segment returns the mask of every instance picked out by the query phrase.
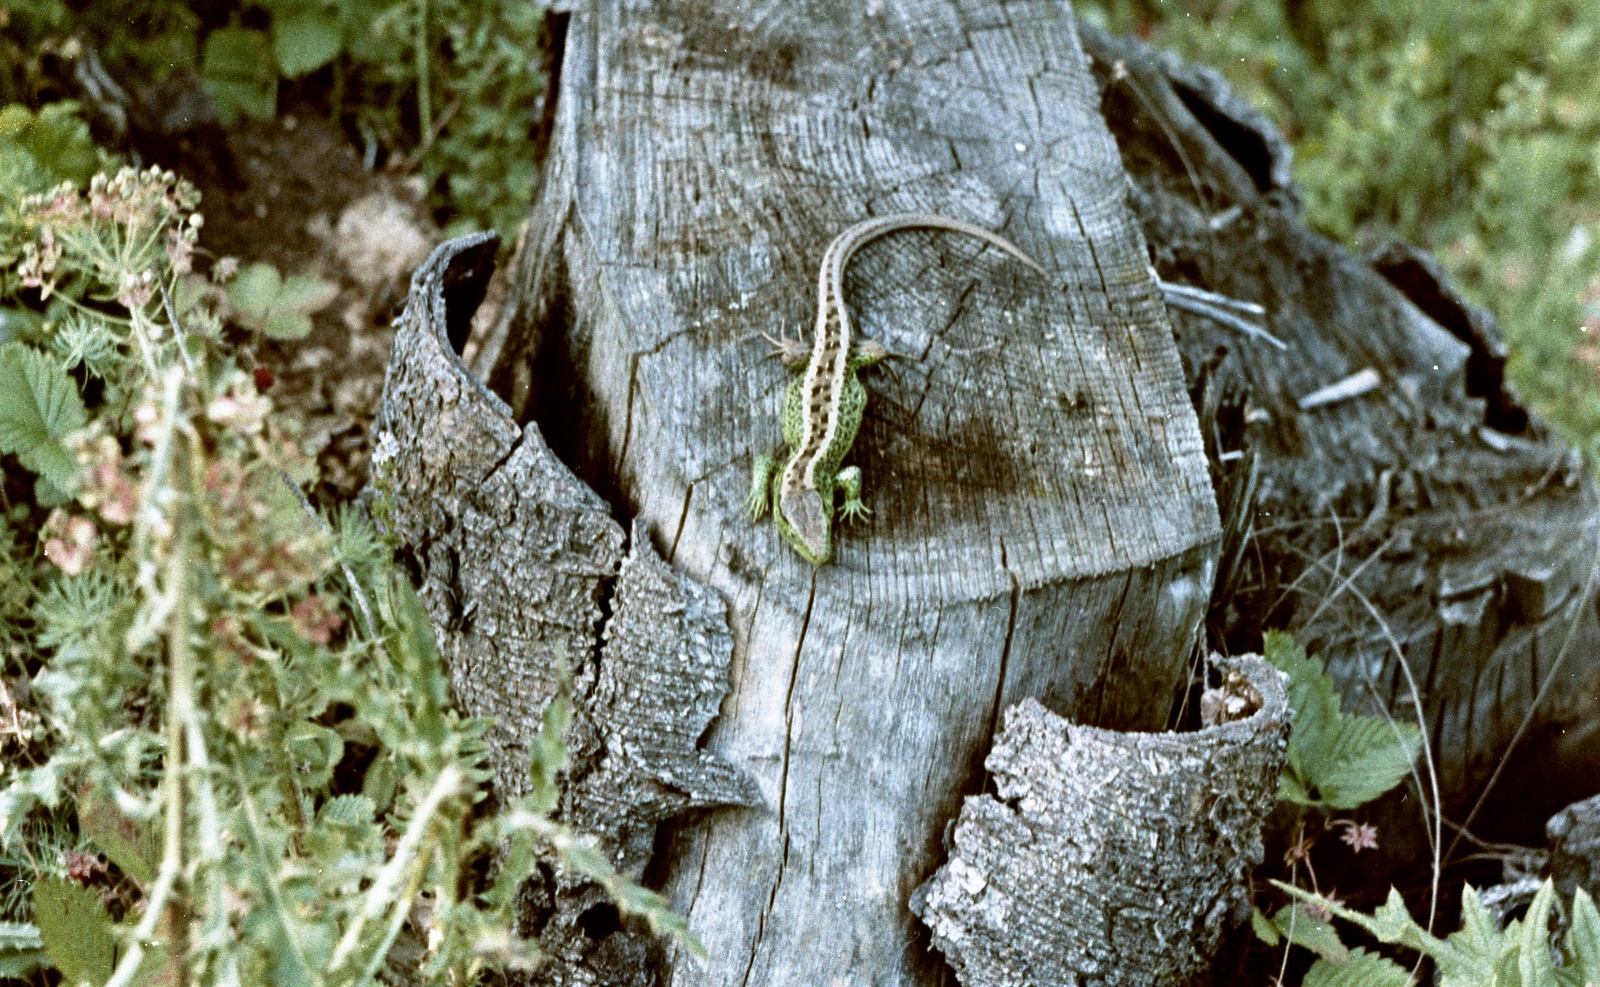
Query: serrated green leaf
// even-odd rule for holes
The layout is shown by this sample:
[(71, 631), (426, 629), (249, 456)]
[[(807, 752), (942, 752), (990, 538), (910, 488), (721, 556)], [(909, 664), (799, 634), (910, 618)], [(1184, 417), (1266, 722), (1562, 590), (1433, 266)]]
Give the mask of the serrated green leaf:
[(269, 119), (275, 115), (277, 79), (270, 40), (264, 32), (243, 28), (214, 29), (205, 39), (202, 58), (202, 74), (213, 96), (223, 123), (232, 124), (243, 114), (259, 119)]
[(1409, 774), (1412, 762), (1420, 746), (1420, 733), (1413, 724), (1396, 722), (1392, 724), (1378, 717), (1355, 716), (1342, 718), (1339, 730), (1323, 759), (1317, 784), (1323, 806), (1338, 810), (1353, 809), (1377, 798), (1397, 785)]
[(1330, 922), (1311, 916), (1304, 905), (1285, 905), (1276, 912), (1271, 920), (1273, 927), (1293, 944), (1308, 949), (1322, 958), (1338, 963), (1346, 961), (1349, 957), (1349, 951)]
[(1293, 716), (1287, 763), (1277, 797), (1295, 804), (1343, 810), (1355, 808), (1389, 791), (1405, 777), (1420, 745), (1420, 734), (1413, 724), (1391, 724), (1379, 717), (1343, 716), (1332, 680), (1323, 673), (1322, 665), (1284, 633), (1267, 632), (1262, 652), (1268, 661), (1289, 676), (1288, 694)]
[(363, 795), (343, 795), (328, 800), (320, 808), (317, 815), (317, 821), (328, 825), (354, 828), (374, 826), (376, 807), (373, 800)]
[(273, 47), (281, 73), (288, 78), (296, 78), (326, 65), (338, 55), (341, 48), (341, 31), (338, 16), (317, 8), (310, 8), (290, 14), (274, 16), (272, 23)]
[(1547, 879), (1536, 894), (1520, 923), (1520, 929), (1515, 922), (1508, 926), (1508, 939), (1513, 939), (1518, 947), (1517, 970), (1522, 985), (1555, 985), (1555, 972), (1550, 950), (1550, 917), (1555, 895), (1553, 883)]
[(32, 906), (42, 941), (52, 963), (61, 971), (64, 983), (75, 985), (85, 982), (101, 987), (111, 975), (115, 961), (116, 943), (110, 918), (103, 904), (94, 892), (75, 883), (52, 877), (41, 877), (35, 883), (32, 895)]
[(1413, 982), (1407, 969), (1379, 954), (1370, 953), (1359, 947), (1350, 951), (1348, 961), (1341, 963), (1321, 958), (1315, 962), (1302, 981), (1302, 987), (1406, 987)]
[(82, 830), (125, 874), (139, 885), (147, 887), (154, 881), (161, 851), (161, 836), (154, 822), (132, 819), (118, 809), (113, 800), (95, 795), (79, 800), (78, 817)]
[(0, 347), (0, 453), (15, 453), (23, 465), (63, 490), (72, 487), (77, 471), (76, 459), (64, 444), (63, 438), (87, 424), (87, 412), (76, 385), (63, 369), (48, 356), (21, 343), (13, 342)]

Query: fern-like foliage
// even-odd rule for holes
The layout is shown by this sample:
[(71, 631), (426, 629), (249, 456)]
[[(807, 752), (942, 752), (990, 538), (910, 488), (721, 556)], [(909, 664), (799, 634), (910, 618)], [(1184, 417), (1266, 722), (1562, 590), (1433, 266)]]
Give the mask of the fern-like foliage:
[(1267, 632), (1263, 657), (1288, 676), (1289, 701), (1294, 715), (1286, 769), (1280, 781), (1279, 799), (1301, 805), (1339, 810), (1356, 808), (1391, 790), (1406, 776), (1420, 746), (1420, 733), (1414, 725), (1367, 716), (1342, 715), (1332, 680), (1323, 673), (1321, 662), (1311, 659), (1286, 633)]

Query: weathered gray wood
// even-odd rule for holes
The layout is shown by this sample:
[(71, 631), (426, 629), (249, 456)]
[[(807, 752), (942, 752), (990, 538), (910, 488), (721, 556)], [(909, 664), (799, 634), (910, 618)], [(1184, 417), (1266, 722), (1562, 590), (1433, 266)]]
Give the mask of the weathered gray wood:
[(1205, 972), (1226, 928), (1250, 913), (1249, 873), (1263, 859), (1261, 829), (1275, 803), (1278, 779), (1286, 759), (1289, 717), (1283, 676), (1256, 655), (1218, 661), (1220, 667), (1241, 679), (1251, 704), (1193, 733), (1121, 733), (1070, 724), (1030, 699), (1011, 708), (987, 761), (997, 794), (968, 797), (955, 828), (950, 861), (913, 895), (912, 907), (927, 924), (965, 987), (1041, 987), (1185, 985)]
[[(569, 22), (552, 149), (500, 350), (511, 363), (537, 350), (539, 367), (519, 394), (581, 473), (642, 522), (668, 558), (728, 597), (736, 644), (733, 688), (706, 745), (755, 777), (765, 805), (683, 825), (663, 853), (668, 892), (712, 954), (707, 967), (677, 956), (667, 974), (672, 984), (929, 983), (938, 967), (906, 908), (907, 895), (939, 862), (939, 833), (983, 777), (978, 767), (1003, 706), (1028, 696), (1086, 722), (1136, 730), (1162, 727), (1212, 584), (1218, 521), (1167, 320), (1125, 203), (1125, 184), (1065, 5), (1046, 2), (610, 3), (578, 8)], [(911, 231), (873, 245), (855, 263), (846, 290), (862, 332), (903, 357), (867, 382), (872, 397), (854, 459), (865, 471), (873, 522), (842, 534), (834, 563), (816, 570), (740, 512), (752, 456), (778, 446), (778, 407), (787, 377), (756, 333), (809, 328), (816, 263), (834, 233), (869, 214), (912, 210), (947, 214), (1000, 231), (1061, 275), (1062, 288), (960, 237)], [(489, 379), (515, 385), (517, 372), (502, 361)]]
[(1592, 897), (1600, 897), (1600, 794), (1566, 807), (1551, 817), (1546, 826), (1548, 841), (1548, 875), (1554, 881), (1563, 901), (1569, 901), (1574, 892), (1581, 888)]
[[(649, 858), (658, 822), (689, 809), (759, 803), (759, 792), (738, 770), (697, 745), (726, 691), (733, 641), (722, 598), (671, 569), (637, 536), (624, 559), (623, 532), (600, 499), (552, 454), (535, 426), (518, 427), (505, 404), (481, 386), (455, 355), (492, 268), (495, 240), (478, 235), (442, 245), (415, 275), (406, 311), (398, 323), (376, 435), (371, 506), (411, 553), (458, 704), (470, 715), (495, 718), (487, 740), (499, 794), (515, 796), (527, 791), (529, 741), (539, 730), (544, 709), (564, 678), (573, 692), (574, 716), (566, 738), (571, 756), (556, 817), (599, 840), (599, 848), (620, 872), (636, 878)], [(637, 929), (593, 918), (610, 909), (601, 890), (581, 878), (554, 868), (524, 890), (520, 933), (536, 940), (549, 957), (533, 983), (618, 987), (651, 983), (650, 940)]]
[[(1222, 566), (1239, 571), (1211, 619), (1214, 632), (1238, 649), (1252, 647), (1262, 628), (1284, 627), (1325, 659), (1352, 707), (1379, 703), (1412, 720), (1411, 691), (1395, 660), (1389, 635), (1403, 647), (1422, 697), (1447, 809), (1459, 821), (1533, 709), (1511, 770), (1501, 774), (1497, 815), (1524, 839), (1559, 806), (1594, 789), (1600, 755), (1600, 637), (1592, 579), (1600, 533), (1594, 486), (1575, 457), (1517, 405), (1503, 377), (1504, 351), (1491, 315), (1464, 302), (1422, 254), (1390, 244), (1360, 258), (1302, 226), (1288, 174), (1288, 147), (1260, 115), (1243, 107), (1217, 76), (1136, 41), (1084, 28), (1108, 118), (1133, 181), (1133, 202), (1163, 276), (1265, 304), (1270, 331), (1290, 344), (1286, 352), (1251, 343), (1199, 318), (1177, 317), (1178, 343), (1193, 376), (1235, 389), (1235, 421), (1203, 420), (1225, 451), (1247, 449), (1261, 469), (1253, 526)], [(1303, 412), (1298, 398), (1368, 367), (1380, 373), (1380, 387), (1358, 398)], [(1418, 847), (1391, 828), (1380, 857), (1413, 857)], [(1559, 655), (1563, 664), (1541, 704), (1534, 702)], [(1414, 826), (1418, 811), (1412, 802), (1396, 817)], [(1243, 475), (1223, 469), (1218, 481), (1226, 489)]]

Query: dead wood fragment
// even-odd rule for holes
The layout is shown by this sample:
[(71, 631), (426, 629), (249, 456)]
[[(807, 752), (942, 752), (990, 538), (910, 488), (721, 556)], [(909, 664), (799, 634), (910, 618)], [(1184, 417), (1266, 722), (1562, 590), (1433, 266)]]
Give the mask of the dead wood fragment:
[[(565, 679), (574, 691), (574, 718), (567, 737), (571, 758), (558, 819), (596, 837), (618, 871), (636, 877), (648, 859), (657, 823), (688, 808), (758, 803), (754, 787), (738, 770), (696, 747), (726, 692), (732, 642), (722, 598), (669, 568), (640, 536), (623, 558), (624, 535), (605, 504), (552, 454), (535, 425), (517, 426), (503, 402), (480, 385), (455, 354), (493, 265), (495, 240), (479, 235), (445, 243), (416, 274), (395, 342), (377, 428), (378, 475), (371, 501), (410, 551), (456, 698), (465, 713), (496, 720), (487, 738), (499, 793), (511, 797), (527, 791), (528, 741), (539, 731), (543, 710)], [(552, 958), (534, 975), (542, 985), (648, 983), (648, 939), (622, 925), (598, 887), (553, 868), (545, 880), (524, 890), (524, 928)], [(602, 604), (615, 581), (608, 621)]]
[[(914, 894), (911, 903), (966, 987), (1186, 984), (1205, 970), (1227, 926), (1248, 913), (1247, 875), (1262, 858), (1261, 828), (1273, 805), (1287, 750), (1289, 715), (1283, 676), (1257, 656), (1217, 660), (1237, 695), (1259, 704), (1251, 715), (1190, 733), (1121, 733), (1071, 724), (1029, 699), (1007, 710), (1004, 729), (986, 760), (997, 794), (968, 797), (955, 828), (951, 860)], [(1246, 710), (1219, 698), (1214, 708)]]

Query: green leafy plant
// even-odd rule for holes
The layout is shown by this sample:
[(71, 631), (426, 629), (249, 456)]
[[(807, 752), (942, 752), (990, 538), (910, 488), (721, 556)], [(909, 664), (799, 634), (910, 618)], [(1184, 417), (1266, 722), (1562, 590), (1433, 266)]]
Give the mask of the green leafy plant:
[(1390, 721), (1380, 717), (1342, 714), (1332, 680), (1323, 673), (1321, 662), (1308, 658), (1303, 648), (1282, 632), (1266, 633), (1263, 657), (1289, 677), (1288, 691), (1293, 720), (1286, 770), (1280, 781), (1279, 798), (1303, 806), (1341, 810), (1357, 808), (1395, 787), (1409, 772), (1420, 745), (1420, 733), (1415, 725)]
[(337, 296), (338, 288), (336, 284), (308, 275), (296, 275), (285, 279), (273, 265), (257, 262), (244, 267), (228, 287), (228, 297), (241, 323), (271, 339), (291, 340), (303, 338), (312, 330), (310, 315), (326, 307)]
[(9, 248), (22, 259), (5, 301), (32, 315), (0, 349), (0, 453), (35, 478), (35, 500), (11, 510), (0, 543), (24, 581), (16, 594), (0, 593), (8, 654), (31, 678), (38, 730), (26, 755), (0, 765), (0, 844), (10, 850), (62, 817), (75, 818), (83, 846), (65, 831), (31, 846), (26, 866), (0, 867), (0, 900), (31, 884), (28, 914), (0, 928), (0, 962), (20, 970), (47, 958), (70, 982), (146, 984), (179, 966), (216, 984), (292, 983), (330, 987), (372, 983), (404, 935), (418, 944), (409, 983), (466, 984), (490, 967), (529, 966), (538, 952), (512, 933), (517, 889), (537, 866), (568, 867), (610, 890), (620, 908), (698, 948), (658, 897), (621, 879), (583, 839), (550, 820), (571, 706), (563, 696), (547, 706), (527, 797), (486, 804), (485, 723), (451, 710), (447, 678), (421, 604), (391, 563), (392, 550), (357, 510), (318, 515), (295, 488), (315, 478), (294, 431), (234, 360), (221, 332), (226, 312), (265, 335), (294, 336), (327, 289), (253, 267), (226, 292), (191, 269), (200, 227), (195, 190), (154, 168), (37, 190), (24, 198)]
[[(1399, 894), (1392, 889), (1385, 904), (1369, 915), (1348, 908), (1336, 902), (1280, 882), (1274, 882), (1281, 890), (1313, 907), (1356, 925), (1379, 941), (1413, 950), (1433, 960), (1441, 987), (1578, 987), (1600, 983), (1600, 917), (1590, 896), (1580, 887), (1572, 899), (1567, 929), (1558, 946), (1559, 964), (1552, 959), (1551, 918), (1557, 900), (1552, 882), (1546, 880), (1521, 919), (1512, 919), (1502, 930), (1471, 885), (1462, 890), (1462, 927), (1443, 940), (1432, 935), (1412, 918)], [(1304, 984), (1352, 984), (1399, 987), (1411, 982), (1408, 970), (1393, 961), (1362, 954), (1357, 972), (1354, 950), (1351, 961), (1342, 965), (1325, 956), (1316, 961)]]

